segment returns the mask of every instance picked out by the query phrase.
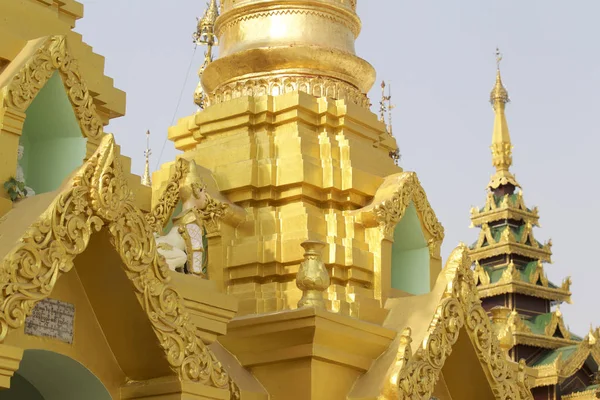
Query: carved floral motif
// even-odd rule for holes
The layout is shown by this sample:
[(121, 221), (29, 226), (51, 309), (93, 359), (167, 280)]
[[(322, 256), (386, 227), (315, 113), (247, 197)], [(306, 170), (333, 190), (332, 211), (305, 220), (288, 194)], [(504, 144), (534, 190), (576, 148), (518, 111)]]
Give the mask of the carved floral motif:
[(415, 173), (412, 172), (408, 173), (404, 173), (400, 179), (399, 188), (392, 196), (374, 209), (374, 213), (382, 230), (386, 236), (392, 235), (394, 229), (404, 215), (411, 201), (415, 204), (416, 209), (422, 216), (421, 221), (425, 228), (432, 237), (434, 241), (441, 243), (444, 237), (444, 228), (438, 220)]
[(23, 112), (27, 109), (39, 92), (57, 70), (60, 75), (82, 132), (83, 136), (93, 141), (99, 141), (103, 134), (103, 123), (96, 110), (93, 97), (90, 93), (85, 82), (80, 73), (77, 61), (71, 54), (68, 48), (65, 36), (51, 36), (46, 39), (24, 66), (12, 79), (10, 83), (4, 88), (4, 106)]
[(338, 80), (324, 77), (296, 76), (285, 76), (287, 77), (257, 78), (249, 79), (225, 84), (220, 86), (212, 92), (208, 94), (207, 106), (217, 104), (245, 96), (262, 96), (267, 95), (276, 96), (297, 91), (302, 92), (318, 97), (325, 97), (342, 100), (366, 108), (370, 108), (370, 102), (367, 96), (354, 86)]
[(189, 170), (189, 162), (181, 157), (176, 163), (174, 172), (168, 179), (166, 186), (158, 200), (152, 209), (151, 212), (145, 215), (146, 220), (156, 233), (160, 233), (171, 217), (180, 200), (179, 192), (180, 188), (180, 184), (184, 181), (185, 177)]
[(21, 327), (36, 302), (49, 296), (59, 275), (72, 269), (75, 256), (85, 251), (93, 232), (107, 228), (111, 235), (111, 241), (123, 261), (125, 272), (133, 285), (171, 366), (182, 379), (230, 390), (231, 398), (239, 399), (239, 390), (213, 354), (202, 341), (184, 306), (182, 297), (169, 282), (168, 268), (163, 258), (158, 255), (152, 227), (147, 221), (143, 213), (132, 203), (132, 195), (122, 171), (113, 137), (107, 134), (96, 152), (72, 178), (71, 185), (62, 191), (51, 205), (27, 231), (18, 244), (4, 259), (0, 273), (0, 341), (4, 341), (10, 329)]

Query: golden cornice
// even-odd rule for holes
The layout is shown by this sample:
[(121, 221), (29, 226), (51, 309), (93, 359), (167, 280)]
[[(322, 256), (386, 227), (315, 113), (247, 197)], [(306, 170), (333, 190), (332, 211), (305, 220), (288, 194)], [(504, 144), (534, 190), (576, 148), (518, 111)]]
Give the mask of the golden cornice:
[(537, 206), (530, 211), (526, 207), (521, 190), (517, 193), (517, 197), (514, 202), (509, 195), (505, 195), (502, 199), (500, 205), (496, 205), (493, 192), (489, 192), (487, 196), (485, 205), (481, 211), (476, 208), (471, 208), (471, 220), (473, 226), (480, 226), (484, 224), (500, 220), (512, 219), (515, 220), (523, 220), (530, 223), (534, 226), (538, 226), (539, 216)]
[(564, 301), (570, 304), (571, 300), (571, 295), (570, 291), (560, 288), (553, 288), (541, 286), (527, 282), (521, 281), (513, 281), (509, 282), (500, 282), (492, 284), (479, 284), (478, 289), (481, 297), (486, 298), (508, 293), (517, 293), (554, 301)]
[(593, 389), (585, 390), (585, 391), (570, 393), (572, 394), (563, 395), (560, 397), (564, 400), (597, 400), (600, 396), (600, 392), (598, 388), (591, 388)]
[(364, 93), (354, 86), (340, 80), (322, 76), (308, 76), (300, 74), (295, 76), (292, 71), (280, 77), (274, 76), (259, 77), (244, 79), (235, 79), (231, 82), (222, 84), (208, 95), (208, 105), (220, 104), (229, 100), (246, 96), (258, 96), (269, 95), (276, 96), (287, 93), (298, 92), (303, 92), (316, 97), (326, 97), (339, 100), (354, 104), (366, 109), (370, 108), (370, 101)]
[(190, 319), (181, 296), (169, 282), (169, 269), (163, 257), (157, 252), (151, 226), (147, 223), (142, 212), (132, 203), (132, 195), (122, 171), (117, 147), (111, 134), (105, 135), (97, 150), (58, 192), (57, 196), (48, 208), (26, 232), (4, 258), (0, 272), (0, 284), (4, 288), (0, 306), (0, 341), (5, 339), (9, 331), (20, 328), (37, 302), (51, 295), (57, 278), (73, 269), (75, 257), (85, 251), (93, 234), (102, 229), (106, 230), (123, 263), (124, 271), (144, 310), (171, 367), (182, 380), (196, 382), (228, 391), (231, 399), (239, 399), (239, 390), (211, 351), (203, 342), (199, 333)]
[(546, 245), (542, 248), (536, 248), (518, 243), (505, 242), (503, 243), (498, 243), (483, 247), (470, 250), (470, 255), (474, 261), (490, 258), (496, 256), (508, 254), (515, 254), (534, 259), (538, 259), (547, 262), (551, 262), (551, 252), (548, 245)]
[(103, 121), (97, 113), (93, 95), (89, 91), (85, 82), (80, 73), (77, 60), (73, 57), (67, 45), (65, 36), (51, 36), (29, 42), (27, 46), (35, 49), (32, 56), (26, 59), (20, 59), (21, 54), (11, 64), (19, 65), (4, 71), (0, 76), (0, 87), (2, 87), (2, 107), (24, 112), (54, 73), (58, 71), (61, 77), (83, 135), (93, 143), (97, 144), (103, 135)]
[(566, 346), (571, 345), (577, 344), (578, 342), (574, 340), (552, 337), (530, 333), (522, 332), (513, 332), (514, 342), (515, 346), (519, 344), (529, 346), (545, 348), (550, 349), (555, 349)]

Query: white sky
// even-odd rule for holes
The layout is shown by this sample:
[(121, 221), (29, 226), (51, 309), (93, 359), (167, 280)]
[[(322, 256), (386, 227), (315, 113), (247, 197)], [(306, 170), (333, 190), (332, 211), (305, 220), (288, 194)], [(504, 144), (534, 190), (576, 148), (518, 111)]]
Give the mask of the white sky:
[[(403, 156), (401, 164), (404, 169), (416, 171), (438, 216), (446, 229), (444, 257), (461, 241), (470, 243), (476, 240), (477, 230), (468, 228), (470, 206), (484, 204), (486, 185), (493, 171), (489, 149), (493, 122), (493, 112), (488, 100), (495, 76), (494, 47), (499, 46), (505, 58), (502, 64), (503, 79), (513, 102), (506, 109), (514, 147), (514, 173), (524, 189), (527, 206), (539, 206), (542, 226), (535, 231), (538, 241), (553, 239), (554, 264), (546, 267), (550, 279), (559, 285), (565, 276), (573, 276), (573, 305), (562, 307), (567, 322), (577, 334), (586, 334), (591, 321), (600, 326), (600, 313), (596, 307), (600, 285), (600, 264), (596, 250), (600, 244), (592, 228), (598, 224), (600, 217), (595, 207), (599, 194), (593, 162), (600, 147), (600, 135), (597, 119), (600, 108), (600, 56), (598, 51), (600, 3), (596, 0), (502, 0), (359, 0), (359, 14), (363, 22), (363, 31), (357, 42), (357, 53), (377, 68), (378, 78), (393, 82), (394, 96), (394, 131)], [(194, 50), (191, 37), (198, 16), (203, 13), (205, 2), (196, 0), (84, 0), (85, 14), (76, 29), (95, 50), (106, 58), (106, 74), (115, 79), (115, 85), (127, 93), (127, 115), (112, 122), (106, 131), (114, 133), (124, 153), (132, 157), (134, 173), (142, 174), (146, 129), (152, 130), (153, 169), (174, 116), (180, 118), (196, 111), (192, 99), (197, 80), (196, 72), (202, 61), (203, 49)], [(160, 161), (165, 162), (174, 158), (174, 146), (168, 141)], [(380, 99), (377, 83), (371, 97), (374, 104)]]

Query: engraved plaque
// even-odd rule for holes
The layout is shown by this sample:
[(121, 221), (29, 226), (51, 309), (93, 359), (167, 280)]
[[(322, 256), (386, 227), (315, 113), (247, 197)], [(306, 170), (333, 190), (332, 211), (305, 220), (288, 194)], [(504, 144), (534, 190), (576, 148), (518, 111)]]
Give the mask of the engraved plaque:
[(75, 308), (73, 304), (68, 303), (53, 299), (45, 299), (38, 302), (33, 309), (31, 314), (25, 319), (25, 334), (41, 337), (49, 337), (71, 344), (73, 340), (74, 330), (74, 320)]

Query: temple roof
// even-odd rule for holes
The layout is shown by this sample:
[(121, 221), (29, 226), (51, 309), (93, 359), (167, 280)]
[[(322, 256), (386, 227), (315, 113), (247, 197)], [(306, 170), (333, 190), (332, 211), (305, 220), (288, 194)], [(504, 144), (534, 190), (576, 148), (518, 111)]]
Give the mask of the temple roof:
[(545, 386), (559, 383), (572, 376), (587, 364), (590, 369), (595, 372), (600, 364), (600, 345), (597, 338), (599, 333), (598, 329), (589, 332), (584, 339), (579, 338), (579, 342), (566, 346), (562, 346), (545, 353), (539, 358), (533, 362), (532, 366), (538, 370), (538, 378), (535, 386)]

